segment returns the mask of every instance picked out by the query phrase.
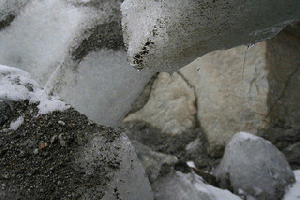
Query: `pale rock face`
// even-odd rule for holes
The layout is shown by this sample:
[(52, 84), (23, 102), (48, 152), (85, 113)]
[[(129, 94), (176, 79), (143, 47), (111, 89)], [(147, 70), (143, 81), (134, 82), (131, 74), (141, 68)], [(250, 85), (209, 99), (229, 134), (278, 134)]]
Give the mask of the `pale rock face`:
[(146, 68), (155, 71), (165, 71), (170, 73), (188, 64), (198, 57), (215, 50), (220, 49), (228, 49), (243, 44), (255, 43), (272, 37), (294, 20), (298, 20), (300, 16), (299, 10), (300, 4), (296, 1), (291, 0), (287, 1), (276, 0), (271, 2), (267, 0), (256, 0), (247, 2), (240, 0), (218, 1), (206, 1), (194, 0), (190, 1), (182, 0), (178, 1), (168, 0), (155, 1), (151, 0), (125, 0), (121, 6), (122, 16), (122, 25), (124, 36), (124, 40), (128, 48), (128, 57), (132, 65), (139, 69)]
[(226, 147), (224, 156), (220, 164), (217, 168), (214, 173), (217, 178), (220, 182), (221, 186), (225, 188), (233, 188), (234, 193), (246, 196), (248, 200), (254, 197), (258, 200), (266, 200), (281, 199), (284, 195), (286, 186), (295, 182), (295, 176), (284, 156), (272, 143), (261, 138), (248, 133), (240, 132), (235, 135)]
[(180, 70), (183, 75), (191, 85), (195, 86), (195, 91), (197, 98), (198, 111), (197, 115), (200, 123), (207, 135), (210, 146), (210, 153), (214, 155), (213, 150), (216, 146), (226, 144), (236, 132), (241, 130), (255, 133), (260, 128), (268, 127), (269, 123), (268, 116), (268, 107), (267, 103), (269, 88), (267, 77), (268, 73), (266, 66), (266, 42), (256, 43), (253, 47), (241, 46), (227, 50), (213, 52), (197, 59), (192, 63)]
[(149, 100), (144, 107), (135, 113), (131, 114), (124, 119), (123, 122), (128, 122), (141, 121), (146, 122), (150, 124), (154, 127), (162, 129), (163, 132), (173, 134), (179, 134), (183, 132), (195, 128), (195, 117), (196, 113), (194, 89), (187, 84), (181, 76), (176, 72), (171, 75), (164, 72), (159, 74), (157, 79), (153, 84)]

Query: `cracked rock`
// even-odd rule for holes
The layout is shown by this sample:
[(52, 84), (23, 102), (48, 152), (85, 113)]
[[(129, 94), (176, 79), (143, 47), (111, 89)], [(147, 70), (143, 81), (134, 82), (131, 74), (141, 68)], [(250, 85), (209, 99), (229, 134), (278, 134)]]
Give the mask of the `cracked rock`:
[(243, 45), (231, 49), (215, 51), (205, 55), (197, 59), (192, 63), (181, 69), (180, 71), (188, 82), (195, 87), (195, 92), (197, 100), (197, 116), (200, 124), (207, 136), (210, 145), (209, 152), (212, 157), (220, 157), (224, 147), (236, 132), (241, 131), (264, 135), (266, 131), (273, 135), (273, 132), (267, 131), (271, 128), (292, 129), (299, 129), (300, 120), (300, 73), (299, 69), (300, 57), (300, 50), (299, 23), (289, 26), (280, 33), (273, 39), (257, 43), (253, 45)]
[(157, 78), (154, 82), (151, 89), (150, 97), (148, 101), (143, 108), (134, 113), (127, 116), (122, 122), (145, 122), (151, 125), (156, 128), (162, 129), (163, 132), (168, 133), (173, 135), (180, 134), (187, 131), (195, 128), (195, 119), (196, 113), (194, 88), (190, 87), (180, 74), (176, 72), (171, 75), (165, 72), (159, 73)]

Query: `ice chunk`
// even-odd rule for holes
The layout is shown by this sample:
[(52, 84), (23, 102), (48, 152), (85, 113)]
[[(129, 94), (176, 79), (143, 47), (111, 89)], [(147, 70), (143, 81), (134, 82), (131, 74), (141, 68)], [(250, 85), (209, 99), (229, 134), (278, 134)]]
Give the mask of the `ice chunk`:
[(57, 94), (67, 102), (71, 104), (80, 112), (84, 113), (96, 122), (110, 126), (114, 126), (119, 123), (130, 109), (130, 107), (144, 87), (144, 86), (150, 79), (151, 75), (145, 71), (140, 71), (140, 72), (129, 66), (126, 60), (126, 52), (122, 50), (116, 51), (103, 49), (97, 52), (92, 52), (87, 55), (76, 68), (74, 71), (74, 65), (66, 65), (62, 66), (55, 72), (46, 85), (45, 88), (48, 92)]

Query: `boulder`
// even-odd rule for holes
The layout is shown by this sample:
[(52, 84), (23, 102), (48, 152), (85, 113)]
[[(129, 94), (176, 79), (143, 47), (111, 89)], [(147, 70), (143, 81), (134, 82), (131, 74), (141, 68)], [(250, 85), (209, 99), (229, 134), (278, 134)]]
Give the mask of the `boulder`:
[(194, 86), (197, 99), (197, 115), (199, 123), (205, 132), (210, 143), (209, 153), (213, 156), (221, 156), (222, 148), (231, 138), (236, 132), (241, 131), (251, 132), (255, 134), (264, 135), (267, 130), (274, 127), (279, 127), (285, 129), (299, 129), (299, 125), (300, 113), (298, 107), (300, 100), (299, 96), (300, 86), (299, 87), (300, 74), (299, 70), (300, 54), (299, 23), (289, 26), (272, 39), (249, 46), (242, 45), (228, 50), (221, 50), (209, 53), (197, 59), (193, 62), (180, 70), (180, 72), (190, 85)]
[(195, 128), (195, 117), (196, 113), (194, 88), (188, 85), (181, 75), (175, 72), (171, 75), (164, 72), (159, 74), (157, 78), (154, 82), (151, 88), (150, 98), (143, 108), (134, 113), (128, 115), (123, 121), (127, 123), (139, 121), (148, 123), (152, 126), (160, 129), (164, 132), (174, 135), (189, 131)]
[(216, 156), (220, 155), (218, 152), (222, 145), (227, 143), (237, 131), (241, 130), (255, 132), (260, 128), (268, 128), (270, 121), (268, 118), (269, 108), (267, 104), (269, 90), (269, 86), (267, 78), (268, 73), (266, 59), (266, 42), (256, 43), (253, 47), (242, 46), (236, 47), (232, 49), (212, 52), (195, 60), (195, 61), (180, 70), (180, 71), (189, 83), (195, 87), (195, 91), (197, 98), (197, 116), (202, 128), (206, 132), (208, 140), (210, 144), (210, 152), (211, 156)]
[(153, 199), (152, 193), (149, 182), (132, 146), (127, 136), (123, 133), (107, 127), (98, 125), (91, 121), (87, 117), (53, 96), (48, 96), (26, 72), (18, 69), (0, 66), (0, 98), (10, 102), (13, 109), (9, 118), (0, 129), (1, 138), (0, 143), (0, 199), (110, 199)]
[(280, 1), (281, 0), (272, 1), (264, 0), (247, 2), (240, 0), (218, 1), (205, 1), (195, 0), (189, 1), (183, 0), (179, 1), (165, 0), (160, 1), (144, 0), (125, 0), (121, 6), (122, 14), (122, 24), (124, 41), (128, 49), (128, 57), (131, 64), (138, 69), (147, 69), (155, 71), (165, 71), (170, 73), (188, 64), (198, 57), (215, 50), (220, 49), (228, 49), (243, 44), (255, 43), (274, 36), (287, 25), (294, 21), (299, 20), (300, 16), (299, 10), (300, 5), (296, 0)]
[(222, 188), (223, 187), (232, 190), (235, 194), (243, 195), (248, 198), (255, 198), (258, 200), (269, 200), (282, 199), (285, 193), (285, 188), (295, 182), (295, 176), (284, 155), (271, 143), (261, 138), (245, 132), (240, 132), (235, 135), (226, 147), (224, 156), (222, 159), (220, 164), (214, 172), (214, 174), (217, 178)]

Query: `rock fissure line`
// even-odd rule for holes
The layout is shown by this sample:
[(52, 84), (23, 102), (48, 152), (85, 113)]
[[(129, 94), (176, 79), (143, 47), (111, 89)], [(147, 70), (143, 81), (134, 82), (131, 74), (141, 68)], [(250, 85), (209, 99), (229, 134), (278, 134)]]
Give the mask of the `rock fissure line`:
[[(270, 109), (268, 115), (265, 117), (270, 117), (273, 112), (273, 111), (276, 107), (278, 104), (283, 104), (284, 100), (282, 103), (279, 102), (285, 97), (286, 90), (290, 84), (291, 82), (292, 77), (300, 70), (300, 67), (296, 67), (296, 69), (291, 72), (290, 75), (287, 76), (287, 80), (285, 81), (284, 88), (281, 94), (274, 102), (270, 107)], [(272, 120), (271, 123), (274, 123)]]
[(183, 74), (179, 71), (176, 72), (182, 77), (182, 78), (186, 83), (186, 84), (192, 88), (193, 88), (194, 92), (195, 100), (194, 104), (196, 112), (195, 117), (195, 128), (201, 128), (200, 121), (198, 117), (198, 99), (196, 94), (196, 90), (195, 86), (190, 83), (187, 78), (185, 78)]

